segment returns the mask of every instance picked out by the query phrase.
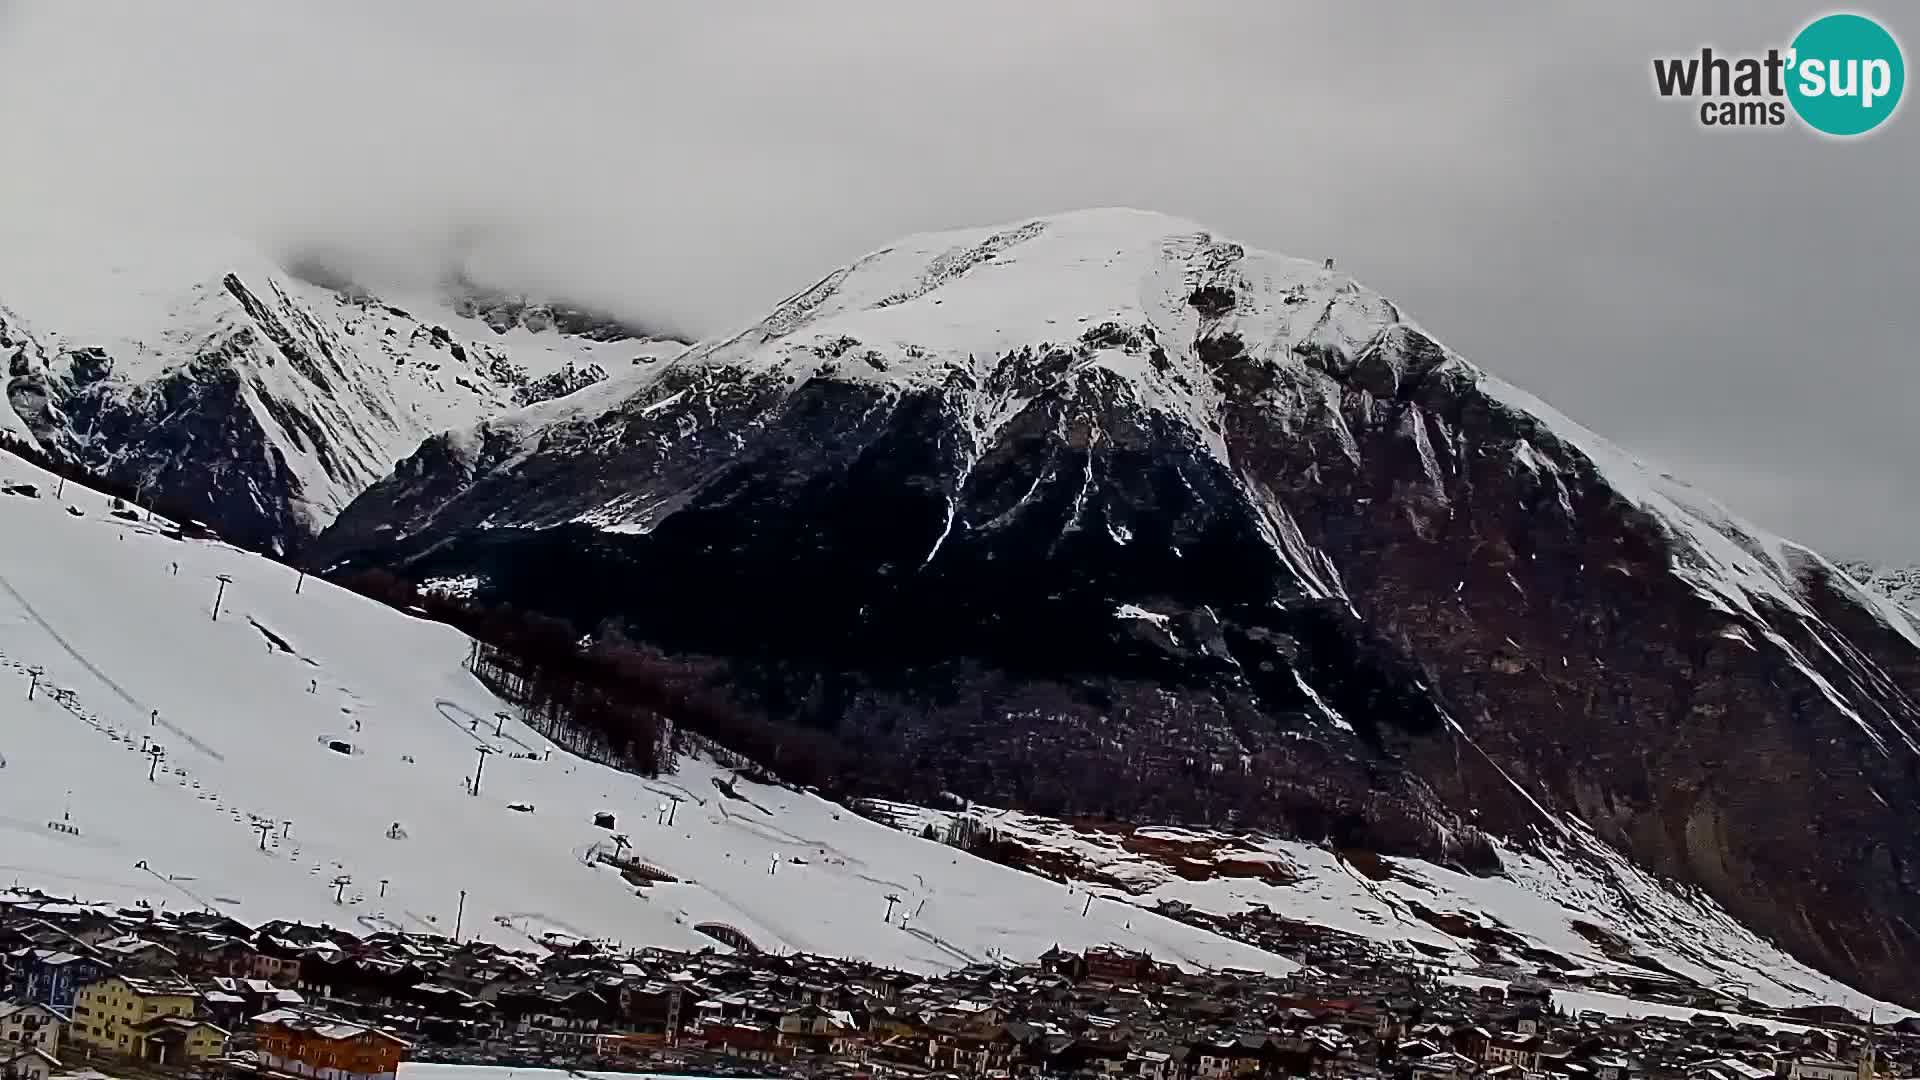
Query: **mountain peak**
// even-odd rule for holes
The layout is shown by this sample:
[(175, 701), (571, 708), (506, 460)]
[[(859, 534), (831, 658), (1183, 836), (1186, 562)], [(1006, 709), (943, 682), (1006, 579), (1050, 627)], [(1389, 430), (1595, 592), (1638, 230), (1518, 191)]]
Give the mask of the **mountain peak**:
[[(1248, 248), (1185, 221), (1136, 211), (1096, 210), (906, 238), (831, 272), (737, 333), (566, 397), (432, 440), (351, 505), (317, 543), (328, 565), (476, 582), (478, 600), (616, 626), (667, 653), (714, 662), (771, 714), (746, 752), (778, 757), (786, 725), (844, 740), (845, 755), (807, 750), (811, 781), (859, 790), (875, 785), (1063, 813), (1264, 827), (1320, 841), (1498, 871), (1488, 834), (1575, 852), (1592, 839), (1701, 890), (1829, 972), (1920, 999), (1904, 963), (1920, 936), (1870, 913), (1920, 911), (1894, 867), (1920, 864), (1902, 802), (1920, 755), (1920, 709), (1902, 689), (1920, 670), (1920, 627), (1813, 552), (1760, 529), (1458, 356), (1340, 268)], [(1811, 898), (1844, 891), (1863, 902), (1847, 912)]]
[[(290, 272), (246, 245), (210, 236), (144, 248), (98, 230), (71, 233), (10, 230), (0, 253), (0, 431), (43, 453), (84, 465), (216, 525), (240, 543), (284, 552), (296, 549), (425, 437), (530, 403), (571, 392), (647, 355), (677, 352), (682, 346), (633, 340), (573, 311), (546, 309), (560, 333), (534, 334), (519, 322), (505, 331), (438, 299), (397, 301), (318, 274), (309, 260)], [(591, 333), (569, 334), (559, 322), (582, 318)]]
[[(794, 385), (811, 377), (860, 382), (897, 394), (960, 385), (977, 388), (971, 408), (989, 429), (1015, 413), (1027, 390), (1064, 381), (1102, 392), (1121, 393), (1180, 421), (1203, 440), (1215, 439), (1218, 406), (1230, 381), (1269, 378), (1254, 372), (1308, 366), (1391, 395), (1445, 365), (1466, 379), (1478, 374), (1405, 318), (1397, 306), (1330, 265), (1245, 247), (1177, 217), (1123, 207), (1066, 212), (999, 225), (912, 235), (833, 271), (739, 332), (698, 345), (680, 358), (682, 369)], [(647, 373), (633, 376), (637, 394), (680, 384)]]

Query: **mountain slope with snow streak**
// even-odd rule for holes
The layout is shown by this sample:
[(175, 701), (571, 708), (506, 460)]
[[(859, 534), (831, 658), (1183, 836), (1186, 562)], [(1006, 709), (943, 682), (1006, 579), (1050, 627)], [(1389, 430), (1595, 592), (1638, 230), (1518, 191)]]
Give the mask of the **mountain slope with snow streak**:
[(1865, 587), (1882, 595), (1904, 608), (1911, 618), (1920, 608), (1920, 565), (1878, 567), (1859, 561), (1843, 563), (1841, 568)]
[(660, 354), (660, 343), (586, 338), (516, 324), (496, 329), (454, 298), (391, 303), (356, 289), (335, 290), (301, 280), (241, 246), (185, 241), (135, 256), (124, 245), (8, 234), (0, 250), (0, 355), (7, 381), (0, 428), (190, 511), (247, 546), (288, 551), (300, 546), (425, 437), (605, 378), (606, 370)]
[(1810, 966), (1885, 995), (1920, 1001), (1920, 839), (1909, 826), (1920, 797), (1920, 633), (1902, 611), (1815, 553), (1759, 529), (1445, 348), (1393, 303), (1331, 266), (1248, 249), (1191, 223), (1139, 211), (1094, 210), (903, 240), (826, 276), (738, 333), (552, 403), (430, 440), (352, 505), (316, 544), (323, 562), (478, 581), (481, 599), (543, 609), (590, 628), (611, 617), (665, 651), (720, 659), (789, 722), (839, 733), (875, 794), (953, 792), (990, 804), (1143, 822), (1236, 823), (1494, 873), (1508, 848), (1583, 827), (1648, 872), (1698, 889)]
[(1439, 963), (1465, 971), (1543, 971), (1644, 980), (1683, 979), (1709, 991), (1736, 983), (1755, 1001), (1779, 1008), (1833, 1002), (1860, 1012), (1897, 1010), (1812, 970), (1740, 925), (1709, 898), (1659, 882), (1585, 835), (1561, 849), (1501, 849), (1502, 874), (1481, 878), (1415, 859), (1379, 858), (1356, 862), (1329, 848), (1266, 836), (1174, 827), (1096, 827), (978, 805), (959, 812), (876, 800), (867, 811), (905, 831), (954, 838), (958, 821), (972, 837), (984, 838), (1016, 863), (1147, 908), (1235, 917), (1255, 912), (1365, 940), (1408, 965)]
[[(496, 713), (506, 708), (461, 668), (469, 642), (444, 626), (416, 620), (310, 578), (298, 589), (294, 571), (219, 543), (169, 540), (164, 526), (113, 517), (107, 500), (69, 483), (60, 503), (51, 478), (0, 453), (0, 480), (39, 489), (0, 500), (0, 880), (91, 900), (213, 907), (243, 920), (308, 919), (349, 927), (451, 932), (463, 889), (465, 932), (518, 946), (546, 932), (693, 949), (716, 945), (697, 925), (730, 925), (762, 948), (854, 955), (918, 970), (948, 969), (997, 952), (1031, 957), (1054, 945), (1119, 944), (1183, 964), (1289, 970), (1289, 962), (1167, 919), (1110, 903), (1081, 916), (1082, 899), (1065, 888), (899, 833), (811, 796), (739, 780), (738, 789), (761, 808), (722, 797), (712, 781), (729, 775), (701, 759), (684, 760), (678, 775), (651, 781), (573, 759), (512, 719), (495, 736)], [(585, 864), (588, 853), (611, 848), (610, 833), (593, 825), (596, 813), (611, 811), (639, 857), (682, 880), (637, 891), (610, 868)], [(491, 748), (477, 798), (465, 790), (483, 746)], [(883, 922), (891, 893), (910, 917), (904, 927)], [(142, 745), (165, 748), (153, 781)], [(657, 824), (661, 805), (678, 798), (673, 828)], [(210, 616), (222, 573), (230, 577), (217, 621)], [(254, 819), (276, 824), (264, 850)]]

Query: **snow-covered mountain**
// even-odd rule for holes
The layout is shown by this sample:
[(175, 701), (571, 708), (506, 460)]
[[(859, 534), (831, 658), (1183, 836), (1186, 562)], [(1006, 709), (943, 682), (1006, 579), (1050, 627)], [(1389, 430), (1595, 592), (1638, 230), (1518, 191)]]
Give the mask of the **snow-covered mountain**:
[(1868, 588), (1883, 595), (1912, 612), (1920, 611), (1920, 565), (1881, 567), (1858, 561), (1842, 563), (1842, 568), (1857, 581)]
[(1739, 982), (1757, 1000), (1779, 1005), (1826, 999), (1876, 1009), (1740, 926), (1706, 896), (1660, 884), (1592, 837), (1582, 837), (1572, 858), (1502, 849), (1502, 873), (1482, 878), (1414, 859), (1377, 858), (1279, 838), (1164, 826), (1099, 828), (979, 805), (948, 811), (877, 800), (862, 809), (906, 831), (995, 852), (1006, 861), (1196, 923), (1313, 947), (1340, 938), (1361, 941), (1406, 965), (1434, 962), (1462, 971), (1592, 971), (1650, 983), (1673, 977), (1710, 990)]
[[(613, 369), (679, 351), (682, 343), (634, 339), (599, 323), (564, 328), (554, 321), (551, 305), (531, 305), (537, 317), (504, 321), (466, 294), (399, 300), (304, 281), (240, 247), (209, 245), (137, 260), (112, 249), (64, 250), (56, 240), (0, 244), (0, 349), (7, 379), (0, 429), (203, 518), (247, 545), (284, 551), (299, 547), (426, 436), (585, 386)], [(52, 250), (66, 259), (58, 268), (44, 265), (40, 253)]]
[[(1735, 924), (1708, 900), (1670, 891), (1624, 867), (1607, 876), (1513, 852), (1507, 876), (1482, 880), (1412, 859), (1375, 865), (1369, 877), (1331, 849), (1163, 829), (1108, 837), (1038, 818), (975, 809), (997, 829), (1069, 852), (1091, 869), (1072, 885), (985, 861), (915, 833), (960, 815), (894, 806), (912, 828), (903, 832), (811, 795), (751, 781), (696, 755), (658, 779), (619, 773), (572, 757), (523, 724), (461, 666), (471, 643), (446, 627), (407, 616), (222, 543), (178, 538), (168, 522), (114, 514), (110, 500), (69, 482), (56, 500), (53, 478), (0, 451), (0, 711), (0, 884), (93, 902), (208, 907), (248, 922), (293, 918), (363, 930), (454, 931), (515, 946), (553, 934), (694, 949), (745, 939), (758, 948), (857, 956), (918, 971), (939, 971), (1001, 954), (1028, 960), (1052, 946), (1122, 945), (1188, 966), (1290, 971), (1296, 962), (1152, 910), (1171, 898), (1227, 915), (1261, 904), (1292, 920), (1371, 938), (1404, 961), (1487, 975), (1552, 952), (1575, 963), (1652, 980), (1659, 964), (1706, 987), (1737, 980), (1766, 1004), (1840, 1003), (1887, 1017), (1898, 1012), (1815, 973)], [(1583, 995), (1579, 1006), (1631, 1012), (1660, 1007)], [(1261, 873), (1194, 874), (1203, 857), (1222, 867), (1264, 862)], [(652, 883), (638, 886), (600, 857), (627, 857)]]
[[(223, 543), (176, 539), (165, 520), (115, 516), (108, 499), (69, 483), (57, 502), (55, 479), (0, 453), (0, 883), (97, 901), (204, 906), (247, 920), (302, 919), (347, 927), (451, 933), (463, 896), (465, 933), (521, 947), (548, 932), (691, 949), (720, 945), (700, 928), (731, 927), (760, 948), (860, 956), (921, 971), (950, 969), (999, 951), (1032, 958), (1053, 945), (1121, 944), (1189, 964), (1290, 971), (1292, 962), (1129, 906), (1102, 904), (1086, 915), (1064, 887), (908, 836), (808, 795), (738, 779), (731, 798), (716, 785), (729, 771), (692, 757), (672, 776), (649, 780), (575, 759), (502, 711), (510, 709), (461, 667), (471, 643), (448, 627), (407, 616)], [(633, 855), (674, 878), (638, 889), (596, 856), (614, 853), (613, 833), (595, 821), (611, 812)], [(466, 789), (486, 749), (477, 796)], [(903, 907), (888, 925), (888, 894)]]
[(1884, 994), (1920, 1001), (1920, 839), (1910, 827), (1920, 773), (1920, 633), (1909, 615), (1808, 549), (1768, 534), (1446, 349), (1390, 301), (1329, 266), (1246, 249), (1187, 221), (1105, 209), (904, 240), (832, 273), (738, 333), (558, 399), (431, 439), (347, 510), (316, 546), (326, 563), (477, 580), (479, 598), (559, 613), (588, 628), (610, 618), (660, 649), (717, 661), (775, 722), (832, 731), (846, 751), (835, 781), (1133, 821), (1227, 822), (1493, 874), (1514, 847), (1574, 859), (1592, 837), (1649, 873), (1697, 889), (1810, 964)]

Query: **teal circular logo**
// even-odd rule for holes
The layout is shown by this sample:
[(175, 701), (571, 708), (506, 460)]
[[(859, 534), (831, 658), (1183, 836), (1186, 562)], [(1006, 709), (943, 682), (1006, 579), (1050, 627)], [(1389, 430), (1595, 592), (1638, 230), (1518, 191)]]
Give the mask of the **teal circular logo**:
[(1792, 41), (1788, 97), (1797, 114), (1809, 127), (1832, 136), (1853, 136), (1870, 132), (1890, 117), (1898, 105), (1904, 86), (1904, 64), (1899, 44), (1878, 22), (1857, 14), (1843, 13), (1824, 16), (1806, 25)]

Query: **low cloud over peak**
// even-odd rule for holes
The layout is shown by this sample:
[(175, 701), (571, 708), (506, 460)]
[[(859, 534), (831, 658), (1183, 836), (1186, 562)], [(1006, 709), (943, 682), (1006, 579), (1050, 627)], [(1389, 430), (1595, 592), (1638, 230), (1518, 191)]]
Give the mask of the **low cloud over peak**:
[(1911, 361), (1914, 213), (1903, 191), (1920, 158), (1911, 115), (1863, 142), (1836, 144), (1793, 131), (1709, 132), (1650, 86), (1652, 56), (1783, 42), (1808, 14), (1796, 6), (1618, 10), (1564, 17), (1536, 7), (1363, 10), (1065, 0), (1045, 5), (992, 0), (934, 8), (873, 2), (751, 8), (722, 18), (702, 3), (556, 5), (474, 0), (283, 7), (224, 0), (187, 6), (123, 5), (109, 18), (48, 0), (0, 7), (1, 218), (238, 235), (273, 253), (325, 251), (370, 277), (428, 278), (456, 260), (489, 284), (555, 295), (688, 336), (725, 331), (828, 270), (906, 232), (1006, 220), (1078, 206), (1132, 204), (1196, 219), (1246, 242), (1310, 258), (1333, 255), (1463, 352), (1624, 444), (1659, 458), (1768, 524), (1843, 556), (1920, 560), (1920, 485), (1907, 469), (1920, 386)]

